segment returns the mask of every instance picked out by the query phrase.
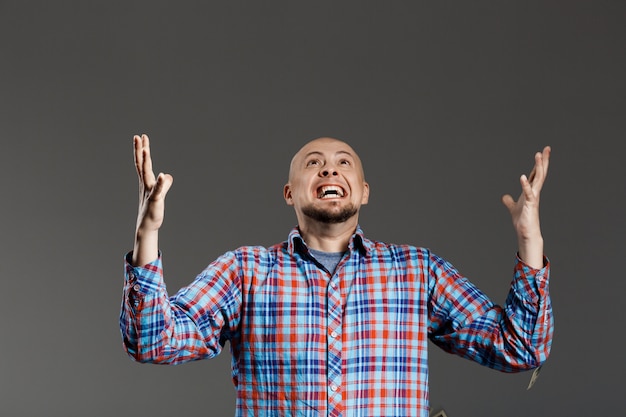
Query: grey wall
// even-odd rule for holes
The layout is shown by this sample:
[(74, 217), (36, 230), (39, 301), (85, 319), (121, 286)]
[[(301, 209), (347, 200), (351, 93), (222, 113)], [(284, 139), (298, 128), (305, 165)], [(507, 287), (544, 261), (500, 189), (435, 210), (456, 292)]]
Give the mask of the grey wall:
[(499, 200), (502, 193), (519, 193), (518, 176), (532, 167), (532, 154), (548, 143), (554, 148), (551, 169), (542, 198), (542, 224), (553, 271), (551, 288), (557, 325), (552, 355), (533, 390), (525, 390), (531, 374), (503, 375), (431, 348), (431, 403), (434, 411), (444, 406), (450, 416), (586, 416), (624, 412), (624, 280), (621, 268), (624, 252), (624, 152), (626, 3), (619, 1), (326, 2), (0, 1), (0, 198), (0, 414), (4, 416), (104, 416), (233, 415), (234, 401), (227, 351), (216, 360), (171, 367), (134, 364), (123, 352), (117, 323), (122, 289), (122, 256), (131, 249), (136, 206), (136, 180), (132, 158), (132, 134), (145, 132), (151, 135), (156, 168), (174, 174), (162, 239), (168, 288), (176, 291), (219, 254), (243, 244), (271, 244), (284, 239), (296, 218), (281, 199), (289, 158), (306, 140), (328, 134), (351, 142), (364, 160), (373, 195), (360, 220), (369, 238), (426, 246), (450, 260), (496, 301), (504, 302), (516, 247), (508, 213)]

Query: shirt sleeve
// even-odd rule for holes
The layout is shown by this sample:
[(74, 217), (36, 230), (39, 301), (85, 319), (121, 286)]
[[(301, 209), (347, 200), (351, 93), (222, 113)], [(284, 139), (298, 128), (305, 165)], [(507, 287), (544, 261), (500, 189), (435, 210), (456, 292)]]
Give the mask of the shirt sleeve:
[(494, 305), (488, 297), (455, 270), (450, 263), (432, 254), (429, 259), (430, 289), (429, 316), (429, 336), (432, 341), (446, 351), (475, 361), (483, 365), (505, 372), (516, 372), (535, 368), (539, 366), (548, 358), (551, 346), (554, 324), (548, 286), (550, 267), (548, 259), (544, 257), (544, 268), (535, 269), (527, 265), (517, 256), (512, 284), (504, 306)]
[(201, 359), (214, 357), (220, 352), (226, 340), (238, 325), (241, 300), (239, 285), (237, 261), (234, 253), (227, 253), (211, 264), (188, 286), (181, 289), (176, 295), (169, 297), (164, 283), (161, 252), (157, 260), (141, 267), (135, 267), (130, 264), (131, 254), (126, 255), (124, 264), (125, 270), (125, 277), (120, 318), (120, 327), (125, 350), (135, 361), (165, 364), (176, 364)]

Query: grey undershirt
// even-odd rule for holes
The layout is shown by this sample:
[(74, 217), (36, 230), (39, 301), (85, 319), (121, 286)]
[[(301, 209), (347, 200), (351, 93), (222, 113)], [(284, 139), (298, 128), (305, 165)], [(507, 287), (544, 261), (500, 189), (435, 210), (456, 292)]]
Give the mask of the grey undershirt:
[(310, 254), (329, 272), (333, 275), (338, 264), (344, 256), (345, 252), (326, 252), (310, 249), (309, 250)]

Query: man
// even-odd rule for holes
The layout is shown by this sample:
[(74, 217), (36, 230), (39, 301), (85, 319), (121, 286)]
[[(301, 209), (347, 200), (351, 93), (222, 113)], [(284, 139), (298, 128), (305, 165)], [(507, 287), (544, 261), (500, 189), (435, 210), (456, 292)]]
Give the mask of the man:
[(243, 247), (227, 253), (209, 265), (193, 282), (169, 299), (164, 288), (157, 233), (163, 221), (165, 196), (173, 181), (171, 175), (153, 175), (148, 136), (134, 136), (135, 161), (140, 183), (140, 203), (134, 251), (126, 257), (126, 279), (120, 324), (126, 351), (137, 361), (173, 364), (216, 356), (227, 340), (231, 343), (233, 381), (237, 391), (236, 416), (428, 416), (427, 339), (450, 352), (507, 373), (538, 367), (548, 356), (554, 327), (548, 290), (549, 264), (543, 254), (543, 241), (539, 224), (539, 195), (548, 170), (550, 147), (535, 155), (535, 165), (529, 177), (521, 176), (522, 193), (517, 202), (509, 195), (502, 198), (513, 219), (519, 245), (512, 286), (505, 307), (496, 306), (447, 262), (426, 249), (403, 245), (391, 245), (366, 239), (357, 221), (360, 207), (368, 202), (369, 190), (359, 157), (349, 145), (333, 138), (320, 138), (307, 143), (293, 158), (284, 192), (285, 202), (294, 207), (298, 223), (285, 242), (269, 247)]

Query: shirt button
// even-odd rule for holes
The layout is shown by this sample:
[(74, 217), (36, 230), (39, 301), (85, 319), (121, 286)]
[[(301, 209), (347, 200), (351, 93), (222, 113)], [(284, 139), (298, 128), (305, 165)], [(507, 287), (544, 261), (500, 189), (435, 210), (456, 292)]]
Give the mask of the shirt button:
[(338, 386), (334, 384), (332, 384), (331, 387), (330, 387), (333, 392), (336, 392), (338, 390)]
[(330, 333), (330, 335), (332, 338), (336, 338), (338, 336), (337, 332), (333, 331)]
[(337, 287), (337, 283), (336, 282), (332, 282), (331, 285), (332, 288), (336, 288)]
[(139, 284), (135, 284), (133, 287), (133, 290), (139, 292), (141, 288), (141, 286)]

